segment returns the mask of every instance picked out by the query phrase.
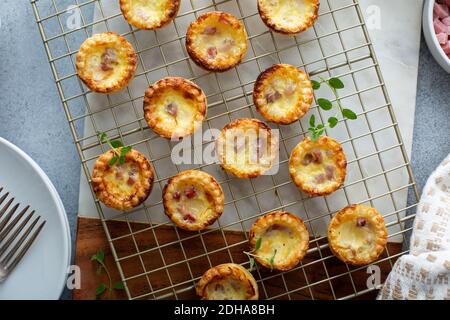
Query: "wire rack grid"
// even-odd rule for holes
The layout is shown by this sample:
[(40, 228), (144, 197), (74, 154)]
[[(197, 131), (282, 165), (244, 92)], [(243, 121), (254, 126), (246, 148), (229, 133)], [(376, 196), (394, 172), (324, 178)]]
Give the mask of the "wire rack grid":
[[(330, 252), (320, 225), (340, 209), (336, 204), (338, 197), (343, 205), (354, 203), (366, 203), (376, 207), (388, 202), (391, 210), (384, 212), (390, 239), (397, 238), (404, 241), (409, 229), (404, 224), (415, 217), (404, 213), (417, 205), (418, 195), (411, 169), (360, 6), (356, 0), (322, 0), (318, 22), (308, 32), (309, 36), (281, 37), (264, 28), (254, 28), (255, 24), (261, 23), (255, 5), (248, 7), (248, 0), (198, 0), (182, 1), (182, 9), (170, 26), (170, 36), (162, 31), (143, 31), (129, 27), (120, 33), (132, 42), (139, 56), (139, 65), (135, 79), (141, 79), (146, 88), (163, 72), (167, 75), (182, 75), (201, 85), (208, 97), (208, 115), (204, 128), (220, 128), (224, 124), (244, 115), (258, 118), (252, 103), (252, 86), (256, 78), (247, 78), (246, 67), (261, 72), (272, 63), (290, 63), (306, 70), (311, 77), (341, 77), (351, 87), (340, 100), (359, 106), (358, 114), (363, 130), (357, 130), (348, 121), (340, 120), (337, 129), (343, 134), (338, 137), (347, 153), (349, 173), (353, 178), (340, 189), (337, 196), (321, 197), (321, 206), (315, 207), (309, 204), (310, 199), (296, 190), (295, 196), (285, 197), (293, 183), (282, 174), (268, 176), (242, 182), (217, 169), (217, 164), (163, 166), (170, 161), (172, 143), (158, 137), (149, 130), (142, 116), (143, 89), (138, 94), (128, 87), (121, 94), (123, 100), (118, 102), (113, 95), (106, 95), (100, 106), (93, 106), (92, 94), (78, 79), (74, 64), (79, 45), (100, 25), (106, 30), (114, 32), (114, 20), (122, 18), (120, 13), (109, 14), (107, 0), (31, 0), (33, 10), (67, 119), (86, 177), (89, 182), (93, 163), (106, 148), (98, 139), (96, 131), (105, 131), (113, 138), (119, 138), (148, 155), (156, 171), (155, 195), (138, 208), (122, 213), (110, 212), (96, 199), (95, 204), (129, 299), (183, 299), (192, 297), (195, 283), (206, 269), (219, 263), (234, 262), (249, 266), (242, 252), (248, 245), (247, 233), (249, 225), (259, 216), (278, 209), (300, 212), (311, 233), (310, 247), (306, 259), (293, 270), (280, 273), (257, 268), (255, 275), (263, 298), (270, 299), (346, 299), (360, 296), (376, 289), (366, 285), (366, 267), (353, 268), (339, 262)], [(201, 232), (190, 233), (177, 229), (168, 221), (155, 221), (155, 211), (162, 211), (160, 193), (169, 177), (187, 168), (195, 168), (214, 172), (226, 194), (225, 213), (232, 210), (235, 218), (216, 222), (213, 227)], [(230, 9), (243, 21), (248, 33), (249, 53), (240, 66), (224, 74), (205, 73), (191, 62), (184, 49), (184, 34), (187, 24), (204, 11)], [(285, 171), (290, 151), (307, 132), (307, 123), (303, 119), (288, 127), (271, 126), (280, 130), (280, 169)], [(375, 264), (390, 269), (397, 258), (408, 250), (402, 249), (391, 253), (388, 248)], [(68, 27), (67, 20), (72, 12), (80, 12), (81, 26)], [(108, 111), (111, 115), (110, 128), (99, 125), (98, 116)], [(128, 229), (118, 234), (113, 223), (117, 220), (125, 221)], [(398, 201), (399, 193), (405, 194), (409, 189), (414, 195), (414, 201)], [(327, 113), (314, 105), (311, 111), (321, 120), (327, 119)], [(367, 83), (358, 76), (364, 71), (370, 71), (375, 82)], [(183, 55), (178, 57), (171, 56), (170, 45), (181, 46)], [(348, 37), (355, 38), (351, 32), (357, 32), (360, 42), (349, 46)], [(339, 22), (349, 15), (354, 15), (354, 23), (345, 25)], [(374, 192), (373, 183), (386, 185), (386, 191)], [(248, 201), (255, 211), (250, 214), (240, 205)], [(370, 159), (378, 164), (372, 172), (364, 162)], [(123, 122), (119, 111), (125, 104), (128, 118)], [(373, 117), (383, 115), (388, 121), (381, 126)], [(383, 100), (375, 105), (366, 102), (375, 95)], [(153, 38), (152, 44), (143, 44), (142, 34)], [(164, 145), (166, 152), (155, 152), (155, 145)], [(87, 122), (93, 128), (88, 134), (83, 129)], [(123, 247), (132, 248), (134, 253), (123, 254)], [(400, 160), (395, 163), (387, 161), (395, 154)], [(356, 190), (363, 190), (363, 196), (355, 199)], [(360, 146), (368, 144), (372, 147), (363, 152)], [(397, 171), (402, 171), (407, 180), (399, 178)], [(145, 221), (135, 224), (137, 214)], [(156, 61), (149, 66), (148, 54)], [(263, 200), (269, 196), (272, 201), (269, 205)], [(205, 83), (215, 85), (205, 90)], [(231, 84), (226, 82), (227, 77), (232, 78)], [(335, 50), (330, 51), (330, 41)]]

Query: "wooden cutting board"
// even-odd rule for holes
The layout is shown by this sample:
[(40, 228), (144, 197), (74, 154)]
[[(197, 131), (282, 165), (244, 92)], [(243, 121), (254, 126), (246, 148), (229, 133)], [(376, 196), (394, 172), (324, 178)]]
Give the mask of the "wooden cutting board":
[[(197, 236), (191, 240), (192, 233), (176, 230), (171, 226), (159, 226), (151, 232), (146, 230), (135, 235), (135, 243), (131, 237), (126, 237), (115, 242), (118, 257), (130, 257), (121, 261), (121, 266), (127, 278), (143, 273), (144, 269), (150, 274), (127, 281), (129, 290), (134, 297), (153, 291), (158, 291), (158, 296), (171, 293), (171, 290), (164, 290), (172, 284), (186, 283), (176, 289), (187, 288), (186, 292), (176, 295), (180, 299), (197, 299), (194, 290), (190, 288), (193, 283), (189, 281), (192, 277), (198, 277), (212, 265), (230, 262), (230, 255), (236, 263), (246, 262), (246, 256), (241, 252), (248, 249), (246, 244), (238, 244), (246, 238), (242, 232), (226, 231), (223, 236), (221, 232), (205, 234), (202, 243)], [(276, 272), (262, 269), (261, 276), (272, 278), (264, 281), (264, 288), (260, 285), (261, 298), (280, 296), (286, 291), (285, 286), (292, 290), (298, 288), (304, 288), (289, 295), (291, 299), (311, 299), (311, 295), (316, 299), (333, 299), (330, 282), (337, 298), (346, 296), (354, 292), (353, 284), (358, 291), (366, 289), (367, 274), (365, 269), (352, 273), (352, 279), (347, 275), (335, 277), (347, 271), (347, 267), (334, 257), (308, 265), (308, 263), (321, 258), (317, 252), (307, 255), (303, 261), (306, 267), (285, 274), (284, 279)], [(97, 264), (90, 259), (99, 250), (105, 251), (105, 262), (110, 271), (113, 282), (120, 280), (100, 219), (78, 217), (75, 263), (81, 268), (81, 288), (73, 291), (73, 300), (88, 300), (96, 298), (95, 291), (99, 283), (108, 283), (106, 273), (96, 274)], [(130, 233), (130, 228), (134, 232), (150, 227), (140, 223), (129, 223), (121, 221), (110, 221), (107, 225), (113, 237)], [(381, 268), (381, 281), (385, 280), (391, 268), (388, 261), (378, 264)], [(401, 252), (401, 244), (389, 243), (388, 250), (391, 256)], [(114, 290), (112, 299), (128, 299), (124, 291)], [(357, 298), (360, 299), (375, 299), (377, 292), (373, 291)], [(179, 238), (183, 244), (164, 246)], [(188, 259), (192, 257), (200, 257), (191, 260), (189, 264), (183, 262), (185, 254)], [(229, 251), (223, 250), (225, 238), (230, 247)], [(147, 250), (147, 254), (137, 255), (136, 244), (141, 252)], [(325, 257), (331, 255), (326, 248), (322, 253)], [(204, 257), (204, 244), (210, 254)], [(310, 288), (306, 288), (309, 283), (320, 283)], [(155, 250), (157, 240), (162, 250)], [(163, 268), (164, 264), (173, 266), (167, 270)], [(285, 295), (279, 299), (290, 299)], [(107, 299), (107, 293), (100, 298)], [(258, 273), (253, 272), (258, 280)], [(155, 298), (151, 295), (144, 298)], [(328, 276), (333, 280), (327, 281)]]

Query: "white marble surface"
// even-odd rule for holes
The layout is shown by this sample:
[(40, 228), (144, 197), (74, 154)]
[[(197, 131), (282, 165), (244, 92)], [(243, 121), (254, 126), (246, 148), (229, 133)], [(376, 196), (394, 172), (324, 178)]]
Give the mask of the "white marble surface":
[[(369, 30), (393, 104), (408, 154), (411, 150), (416, 92), (417, 71), (420, 39), (420, 21), (422, 0), (399, 0), (395, 1), (383, 0), (360, 0), (361, 7), (368, 23)], [(355, 202), (362, 201), (374, 195), (382, 194), (388, 190), (387, 182), (392, 189), (403, 186), (407, 183), (406, 170), (388, 176), (389, 181), (381, 179), (367, 184), (355, 183), (345, 198), (341, 191), (329, 197), (326, 203), (321, 199), (308, 200), (307, 211), (324, 213), (328, 210), (337, 210), (348, 201)], [(370, 162), (360, 164), (360, 170), (354, 162), (349, 165), (347, 183), (351, 183), (365, 177), (380, 173), (385, 168), (391, 168), (403, 163), (397, 148), (393, 154), (388, 153)], [(374, 152), (375, 148), (382, 149), (397, 143), (391, 130), (379, 134), (370, 141), (363, 139), (352, 144), (344, 144), (344, 148), (350, 161), (356, 157)], [(355, 136), (367, 132), (369, 124), (372, 129), (381, 128), (391, 122), (386, 116), (387, 110), (383, 109), (380, 113), (374, 112), (367, 117), (349, 125), (348, 129)], [(388, 198), (383, 197), (373, 202), (381, 212), (391, 212), (406, 205), (406, 189)], [(80, 190), (80, 201), (79, 214), (85, 216), (97, 216), (96, 212), (86, 179), (82, 176)], [(385, 103), (380, 91), (372, 90), (361, 95), (361, 102), (354, 97), (345, 102), (354, 104), (354, 109), (361, 111), (361, 103), (370, 109)], [(327, 56), (342, 51), (337, 34), (321, 41), (322, 55)], [(341, 29), (355, 24), (357, 18), (353, 7), (353, 11), (343, 10), (335, 13), (336, 22)], [(359, 31), (341, 34), (345, 49), (354, 48), (364, 42), (363, 34)], [(365, 89), (376, 83), (373, 69), (354, 75), (359, 90)], [(334, 30), (333, 20), (328, 16), (321, 17), (316, 25), (316, 33), (325, 34)], [(304, 46), (301, 51), (303, 62), (315, 61), (319, 48), (312, 46)], [(316, 219), (312, 226), (316, 235), (325, 233), (328, 219)], [(142, 79), (136, 79), (130, 86), (132, 92), (136, 91), (140, 96), (147, 85)], [(281, 192), (287, 196), (282, 200), (288, 202), (298, 198), (298, 191), (293, 188), (287, 188)], [(276, 204), (271, 202), (272, 197), (264, 197), (264, 192), (258, 200), (263, 209), (273, 208)], [(236, 182), (235, 198), (247, 195), (242, 190), (248, 190), (247, 182)], [(255, 47), (258, 54), (264, 52), (264, 48), (270, 47), (270, 40), (262, 38), (257, 41)], [(152, 209), (153, 222), (166, 221), (160, 206)], [(96, 118), (97, 125), (101, 128), (112, 128), (111, 118)], [(348, 133), (340, 124), (341, 130), (334, 131), (331, 135), (342, 141), (348, 138)], [(254, 69), (243, 67), (238, 69), (242, 77), (255, 78)], [(249, 201), (240, 208), (254, 215), (257, 203)], [(228, 224), (236, 220), (236, 214), (225, 212), (221, 224)], [(101, 106), (105, 98), (98, 95), (91, 95), (90, 102), (94, 105)], [(322, 62), (306, 65), (307, 72), (319, 70), (325, 66)], [(349, 0), (330, 1), (330, 5), (336, 9), (352, 2)], [(112, 26), (117, 32), (126, 32), (127, 26), (122, 20)], [(292, 39), (275, 36), (278, 46), (288, 45)], [(263, 178), (256, 181), (258, 191), (271, 185)], [(262, 27), (259, 20), (248, 22), (247, 29), (252, 33), (249, 29)], [(343, 54), (327, 60), (330, 65), (342, 62)], [(161, 190), (157, 188), (152, 194), (150, 203), (156, 202)], [(293, 54), (282, 59), (295, 65), (297, 56)], [(266, 61), (260, 61), (263, 66), (278, 62), (270, 55)], [(89, 120), (85, 125), (85, 133), (90, 135), (93, 130)], [(106, 9), (113, 13), (117, 8), (108, 5), (108, 0), (103, 0)], [(328, 12), (328, 1), (322, 1), (321, 12)], [(299, 130), (298, 126), (283, 129), (288, 134)], [(364, 53), (357, 50), (349, 53), (350, 59)], [(223, 79), (223, 85), (229, 84), (236, 80), (231, 77)], [(349, 86), (342, 94), (355, 92), (355, 86)], [(299, 37), (299, 42), (307, 39), (311, 34), (307, 32)], [(118, 214), (113, 211), (105, 208), (106, 215), (110, 217)], [(174, 69), (175, 73), (182, 75), (185, 71), (181, 65), (179, 69)], [(207, 93), (209, 88), (210, 83), (200, 84)], [(346, 69), (333, 70), (334, 74), (344, 73)], [(134, 215), (129, 218), (138, 220), (147, 218)], [(281, 173), (278, 181), (284, 182), (285, 174)], [(305, 208), (291, 207), (286, 210), (304, 210)], [(98, 25), (94, 32), (102, 32), (102, 26)], [(154, 80), (165, 75), (153, 74)], [(144, 37), (140, 42), (150, 41), (150, 46), (152, 41)], [(93, 155), (98, 154), (100, 150), (92, 150)], [(365, 66), (356, 64), (353, 69)], [(222, 175), (220, 170), (212, 174)], [(395, 228), (389, 231), (393, 233), (399, 230)], [(136, 105), (140, 108), (141, 102), (137, 101)], [(122, 114), (118, 115), (126, 118), (128, 114)], [(299, 141), (292, 141), (291, 147)], [(157, 55), (149, 58), (157, 60)], [(375, 147), (373, 139), (378, 140)], [(217, 125), (219, 129), (225, 123)], [(246, 228), (253, 220), (245, 224)], [(402, 240), (399, 236), (393, 240)], [(350, 77), (346, 82), (353, 82)]]

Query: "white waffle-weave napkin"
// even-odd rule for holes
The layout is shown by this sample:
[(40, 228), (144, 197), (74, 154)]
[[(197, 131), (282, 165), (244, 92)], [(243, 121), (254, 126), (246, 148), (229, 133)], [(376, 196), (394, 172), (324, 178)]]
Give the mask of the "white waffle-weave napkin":
[(450, 300), (450, 156), (449, 154), (429, 178), (423, 191), (415, 220), (410, 246), (410, 254), (402, 256), (395, 264), (379, 294), (378, 299), (399, 300), (405, 299), (412, 300)]

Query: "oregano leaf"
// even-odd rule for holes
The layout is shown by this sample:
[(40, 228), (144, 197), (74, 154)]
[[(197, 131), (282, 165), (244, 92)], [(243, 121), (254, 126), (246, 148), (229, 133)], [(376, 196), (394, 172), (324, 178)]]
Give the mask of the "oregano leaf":
[(357, 118), (357, 116), (352, 110), (348, 109), (343, 109), (342, 111), (342, 115), (346, 118), (352, 120), (358, 119)]
[(122, 142), (123, 141), (118, 140), (114, 140), (112, 141), (111, 142), (111, 146), (114, 148), (119, 148), (124, 146)]
[(315, 127), (315, 116), (316, 115), (312, 114), (309, 120), (309, 124), (311, 127)]
[(320, 83), (320, 82), (313, 80), (311, 80), (311, 82), (313, 90), (317, 90), (320, 89), (321, 84)]
[(258, 238), (256, 242), (254, 251), (258, 251), (261, 247), (262, 242), (262, 238)]
[(344, 87), (344, 83), (338, 78), (332, 78), (328, 80), (329, 85), (333, 88), (336, 89), (343, 89)]
[(96, 296), (100, 296), (101, 295), (105, 292), (106, 288), (106, 285), (104, 283), (100, 283), (97, 287), (95, 292)]
[(338, 119), (335, 117), (330, 117), (328, 120), (328, 121), (330, 128), (334, 128), (338, 123)]
[(117, 162), (118, 158), (117, 156), (113, 156), (109, 161), (108, 163), (110, 167), (111, 166), (112, 166)]
[(119, 281), (117, 281), (116, 283), (115, 281), (114, 288), (114, 289), (119, 290), (124, 290), (124, 286), (123, 282)]
[(318, 102), (319, 107), (326, 111), (332, 109), (333, 106), (332, 105), (331, 101), (327, 100), (329, 99), (320, 98), (319, 97)]
[(255, 259), (252, 257), (249, 258), (250, 262), (250, 266), (249, 270), (251, 273), (254, 269), (255, 265)]

